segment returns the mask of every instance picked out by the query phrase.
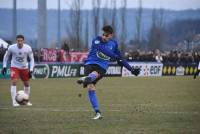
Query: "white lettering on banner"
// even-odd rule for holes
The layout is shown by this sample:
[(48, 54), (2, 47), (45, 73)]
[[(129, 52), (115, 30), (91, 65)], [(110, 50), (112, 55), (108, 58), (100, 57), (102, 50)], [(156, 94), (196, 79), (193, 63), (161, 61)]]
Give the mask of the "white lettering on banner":
[(56, 50), (50, 50), (49, 53), (48, 58), (49, 56), (48, 61), (56, 61), (57, 57)]
[(34, 74), (41, 74), (39, 75), (46, 73), (47, 69), (48, 68), (38, 68), (34, 69)]
[(46, 64), (36, 64), (33, 71), (33, 78), (48, 78), (49, 76), (50, 70), (48, 65)]
[(61, 49), (60, 52), (60, 61), (63, 62), (70, 62), (70, 58), (69, 60), (70, 56), (68, 51), (67, 53), (66, 51)]
[(84, 67), (82, 65), (80, 68), (80, 75), (84, 75)]
[(69, 53), (70, 55), (70, 62), (83, 62), (84, 60), (85, 58), (86, 60), (88, 52), (71, 52)]
[(58, 66), (52, 66), (52, 72), (51, 77), (53, 77), (56, 72), (57, 74)]
[(62, 67), (58, 66), (57, 77), (60, 76), (66, 76), (66, 71), (65, 66)]
[(48, 62), (53, 62), (57, 61), (57, 50), (52, 49), (42, 48), (41, 50), (43, 57), (43, 61)]
[(41, 50), (43, 57), (43, 61), (47, 61), (48, 57), (48, 54), (46, 49), (41, 49)]
[(78, 70), (75, 68), (71, 68), (71, 66), (52, 66), (52, 72), (51, 77), (63, 77), (76, 76)]
[(121, 67), (114, 66), (110, 66), (107, 71), (106, 74), (116, 74), (120, 75), (121, 73)]
[[(142, 70), (141, 71), (139, 75), (140, 76), (161, 76), (162, 74), (162, 69), (163, 65), (162, 63), (152, 62), (131, 62), (129, 63), (131, 66), (138, 67)], [(130, 71), (129, 71), (125, 68), (123, 66), (122, 71), (122, 75), (123, 77), (130, 76), (135, 76), (133, 75), (132, 75)]]
[(150, 74), (154, 75), (159, 74), (160, 70), (160, 66), (151, 66), (150, 69)]
[(69, 76), (76, 76), (78, 70), (74, 68), (75, 69), (71, 69), (70, 73), (71, 75)]
[(61, 50), (50, 49), (46, 48), (42, 48), (41, 50), (43, 58), (43, 61), (48, 62), (53, 62), (57, 61), (57, 54), (60, 54), (60, 58), (58, 60), (62, 62), (82, 62), (87, 58), (88, 52), (67, 52), (61, 49)]

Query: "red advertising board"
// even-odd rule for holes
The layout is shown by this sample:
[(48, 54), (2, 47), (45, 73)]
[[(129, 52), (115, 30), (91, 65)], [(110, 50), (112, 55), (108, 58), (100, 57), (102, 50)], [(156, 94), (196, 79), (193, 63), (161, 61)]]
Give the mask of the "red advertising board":
[(42, 58), (44, 62), (83, 62), (87, 57), (88, 52), (67, 52), (61, 49), (62, 50), (58, 50), (52, 49), (42, 48), (41, 51), (43, 57)]
[(42, 61), (47, 62), (56, 62), (57, 60), (57, 51), (59, 50), (51, 49), (43, 48), (41, 49), (42, 57)]

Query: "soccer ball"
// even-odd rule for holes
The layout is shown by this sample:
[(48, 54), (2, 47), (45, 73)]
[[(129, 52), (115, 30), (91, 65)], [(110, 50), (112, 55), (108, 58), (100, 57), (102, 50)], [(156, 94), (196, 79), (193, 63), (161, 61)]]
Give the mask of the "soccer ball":
[(27, 104), (29, 100), (29, 96), (22, 90), (21, 90), (17, 92), (16, 96), (15, 100), (16, 98), (17, 103), (19, 103), (21, 105), (26, 105)]

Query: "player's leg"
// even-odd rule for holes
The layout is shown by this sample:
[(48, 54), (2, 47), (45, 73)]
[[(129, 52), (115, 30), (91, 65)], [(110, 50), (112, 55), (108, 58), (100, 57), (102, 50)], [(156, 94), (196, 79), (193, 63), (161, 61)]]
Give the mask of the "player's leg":
[(77, 82), (79, 84), (83, 84), (84, 89), (86, 86), (87, 88), (87, 84), (91, 84), (92, 83), (97, 79), (100, 77), (99, 72), (100, 70), (100, 72), (104, 72), (104, 70), (102, 70), (98, 65), (94, 65), (93, 64), (89, 65), (86, 65), (85, 67), (85, 71), (84, 69), (85, 73), (86, 76), (80, 78)]
[[(21, 69), (19, 72), (20, 77), (23, 82), (24, 86), (24, 91), (29, 97), (30, 99), (30, 91), (29, 78), (28, 69)], [(25, 105), (32, 106), (32, 104), (30, 101)]]
[(100, 119), (102, 118), (99, 108), (98, 100), (96, 94), (96, 89), (95, 85), (103, 76), (106, 72), (105, 70), (101, 68), (97, 65), (86, 65), (85, 68), (84, 72), (85, 76), (85, 77), (80, 78), (82, 79), (83, 87), (87, 87), (88, 89), (88, 97), (92, 107), (96, 114), (94, 118), (92, 119)]
[(87, 85), (88, 91), (88, 97), (92, 107), (96, 114), (94, 118), (91, 119), (101, 119), (102, 118), (101, 113), (99, 107), (98, 98), (97, 100), (96, 92), (96, 88), (94, 84), (89, 84)]
[[(103, 77), (106, 72), (106, 71), (97, 65), (93, 65), (89, 66), (89, 68), (86, 68), (85, 73), (86, 74), (88, 74), (88, 78), (87, 76), (84, 82), (86, 81), (87, 86), (88, 90), (88, 96), (93, 109), (94, 110), (96, 114), (94, 118), (92, 119), (100, 119), (102, 118), (101, 113), (99, 107), (98, 99), (96, 93), (96, 88), (95, 86), (98, 81), (103, 78)], [(87, 82), (87, 78), (89, 79)]]
[(85, 76), (85, 81), (84, 79), (85, 84), (89, 84), (96, 80), (99, 76), (99, 73), (96, 71), (92, 71), (86, 78)]
[(12, 104), (15, 108), (16, 107), (20, 105), (16, 102), (15, 97), (16, 99), (17, 89), (17, 83), (19, 72), (17, 68), (12, 68), (11, 66), (11, 85), (10, 89), (12, 102)]
[[(77, 82), (79, 84), (85, 84), (86, 85), (91, 83), (97, 79), (98, 77), (98, 72), (94, 70), (98, 70), (96, 68), (98, 67), (95, 65), (86, 65), (84, 69), (85, 69), (84, 72), (86, 76), (80, 78)], [(85, 85), (84, 87), (86, 87)]]
[[(23, 81), (24, 85), (24, 92), (29, 96), (29, 100), (30, 99), (30, 89), (29, 81)], [(32, 102), (31, 104), (30, 100), (26, 103), (28, 104), (25, 105), (30, 106), (32, 106)]]
[(86, 86), (87, 88), (87, 84), (90, 84), (94, 81), (99, 77), (98, 74), (98, 72), (94, 71), (90, 73), (86, 76), (82, 77), (79, 79), (78, 79), (77, 83), (79, 84), (83, 84), (84, 89)]

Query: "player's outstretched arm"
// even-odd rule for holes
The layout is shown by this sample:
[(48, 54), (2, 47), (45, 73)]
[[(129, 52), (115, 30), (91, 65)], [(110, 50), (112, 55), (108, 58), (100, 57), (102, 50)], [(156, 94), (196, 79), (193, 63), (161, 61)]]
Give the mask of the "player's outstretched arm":
[(127, 61), (122, 58), (122, 55), (119, 49), (118, 50), (118, 46), (117, 42), (115, 42), (117, 47), (116, 46), (115, 53), (120, 57), (118, 61), (117, 59), (117, 63), (121, 66), (123, 66), (127, 69), (133, 74), (136, 76), (139, 75), (140, 71), (140, 68), (135, 68), (129, 65)]
[(123, 66), (130, 71), (133, 75), (138, 76), (140, 73), (140, 68), (135, 68), (130, 66), (126, 60), (119, 60), (118, 63), (120, 66)]
[(101, 45), (95, 45), (95, 46), (97, 49), (98, 50), (105, 54), (106, 55), (117, 61), (119, 65), (123, 66), (129, 70), (130, 72), (131, 70), (131, 73), (137, 76), (138, 74), (139, 76), (140, 70), (141, 69), (137, 68), (131, 67), (126, 60), (122, 59), (121, 54), (119, 55), (118, 53), (116, 54), (109, 50), (105, 48), (100, 46)]

